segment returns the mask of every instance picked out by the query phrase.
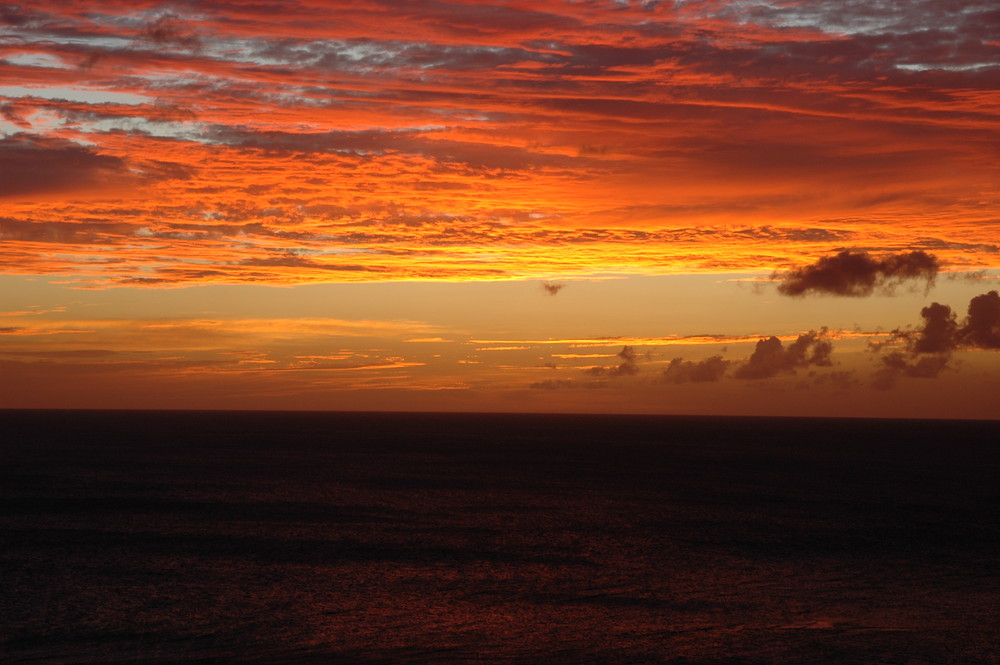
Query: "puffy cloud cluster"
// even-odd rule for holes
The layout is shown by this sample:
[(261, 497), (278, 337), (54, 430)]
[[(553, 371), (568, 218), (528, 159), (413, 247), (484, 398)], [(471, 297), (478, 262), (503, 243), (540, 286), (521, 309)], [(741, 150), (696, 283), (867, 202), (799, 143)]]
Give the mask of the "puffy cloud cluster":
[(955, 315), (949, 306), (935, 303), (921, 309), (921, 316), (924, 320), (924, 324), (917, 337), (912, 340), (912, 351), (917, 354), (948, 353), (956, 347), (958, 327)]
[(936, 257), (923, 251), (917, 251), (874, 257), (864, 251), (844, 250), (833, 256), (820, 258), (817, 262), (786, 273), (778, 287), (780, 293), (790, 296), (802, 296), (810, 292), (842, 296), (862, 297), (876, 293), (891, 293), (894, 288), (905, 281), (924, 279), (930, 286), (941, 267)]
[(905, 350), (893, 351), (882, 357), (882, 366), (876, 374), (873, 384), (875, 388), (886, 389), (893, 387), (898, 377), (921, 378), (935, 378), (950, 367), (952, 353), (961, 349), (1000, 350), (1000, 294), (995, 290), (973, 297), (969, 303), (967, 316), (961, 324), (950, 306), (935, 302), (921, 310), (922, 326), (916, 331), (895, 330), (895, 338), (905, 342)]
[(965, 324), (957, 333), (959, 343), (972, 348), (989, 349), (1000, 349), (1000, 295), (996, 290), (974, 297), (970, 302), (968, 308), (968, 316)]
[(786, 347), (774, 336), (758, 341), (753, 353), (747, 361), (735, 370), (733, 377), (752, 380), (770, 378), (781, 374), (794, 373), (796, 369), (811, 366), (832, 366), (830, 358), (833, 348), (832, 342), (824, 338), (825, 330), (800, 334), (797, 339)]
[(995, 290), (971, 298), (965, 320), (960, 324), (950, 306), (935, 302), (921, 310), (921, 315), (924, 320), (922, 327), (915, 332), (896, 331), (896, 337), (906, 340), (909, 350), (916, 354), (947, 353), (963, 348), (976, 349), (1000, 349), (1000, 294)]
[(716, 355), (700, 361), (684, 361), (681, 357), (674, 358), (663, 372), (664, 380), (671, 383), (685, 383), (692, 382), (699, 383), (719, 381), (725, 374), (731, 364), (731, 361), (723, 359), (721, 355)]
[(834, 344), (826, 338), (826, 328), (801, 334), (787, 346), (776, 336), (759, 339), (753, 352), (748, 359), (739, 364), (725, 359), (719, 354), (700, 361), (687, 361), (679, 357), (672, 359), (661, 375), (667, 383), (706, 383), (720, 381), (735, 366), (731, 376), (741, 379), (756, 380), (772, 378), (784, 374), (794, 374), (796, 369), (810, 367), (827, 367), (832, 365), (831, 356)]

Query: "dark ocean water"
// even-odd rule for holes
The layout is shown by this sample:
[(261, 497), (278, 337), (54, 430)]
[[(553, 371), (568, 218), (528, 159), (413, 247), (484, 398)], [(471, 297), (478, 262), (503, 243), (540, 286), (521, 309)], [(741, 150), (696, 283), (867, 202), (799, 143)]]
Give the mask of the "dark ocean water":
[(643, 417), (258, 413), (0, 412), (0, 661), (7, 663), (512, 663), (727, 665), (787, 663), (1000, 664), (1000, 423)]

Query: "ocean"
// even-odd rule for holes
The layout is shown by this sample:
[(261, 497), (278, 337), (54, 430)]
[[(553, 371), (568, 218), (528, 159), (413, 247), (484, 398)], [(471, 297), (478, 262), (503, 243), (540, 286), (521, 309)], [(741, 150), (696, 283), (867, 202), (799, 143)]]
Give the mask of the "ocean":
[(976, 665), (1000, 662), (1000, 422), (782, 419), (628, 416), (204, 412), (0, 411), (0, 662), (11, 664), (157, 663), (506, 664), (837, 664)]

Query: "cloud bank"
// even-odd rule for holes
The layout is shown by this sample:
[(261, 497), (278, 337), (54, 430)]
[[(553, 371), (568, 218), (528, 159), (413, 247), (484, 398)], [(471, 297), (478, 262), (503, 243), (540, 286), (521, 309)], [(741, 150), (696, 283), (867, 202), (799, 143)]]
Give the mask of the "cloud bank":
[[(91, 286), (129, 284), (137, 288), (215, 282), (292, 284), (324, 281), (518, 279), (645, 273), (769, 272), (805, 257), (859, 246), (890, 257), (847, 255), (788, 277), (786, 292), (861, 295), (900, 283), (927, 279), (936, 269), (926, 258), (979, 270), (998, 265), (1000, 218), (992, 193), (1000, 173), (996, 152), (997, 13), (986, 3), (856, 3), (574, 2), (522, 3), (358, 1), (332, 2), (73, 3), (41, 0), (4, 6), (0, 19), (16, 37), (1, 43), (0, 128), (0, 216), (15, 226), (38, 226), (3, 239), (4, 267), (10, 273), (67, 275)], [(80, 233), (45, 234), (53, 225), (81, 225)], [(91, 262), (88, 257), (112, 251), (119, 262)], [(309, 261), (272, 261), (275, 255), (298, 256)]]

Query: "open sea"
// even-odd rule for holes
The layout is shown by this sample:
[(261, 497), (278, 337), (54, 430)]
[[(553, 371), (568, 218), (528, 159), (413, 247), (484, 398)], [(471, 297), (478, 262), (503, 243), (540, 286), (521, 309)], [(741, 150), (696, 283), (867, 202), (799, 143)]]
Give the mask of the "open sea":
[(779, 419), (625, 416), (176, 412), (0, 411), (0, 662), (7, 664), (180, 663), (479, 664), (667, 664), (676, 665), (823, 664), (975, 665), (1000, 663), (1000, 422)]

